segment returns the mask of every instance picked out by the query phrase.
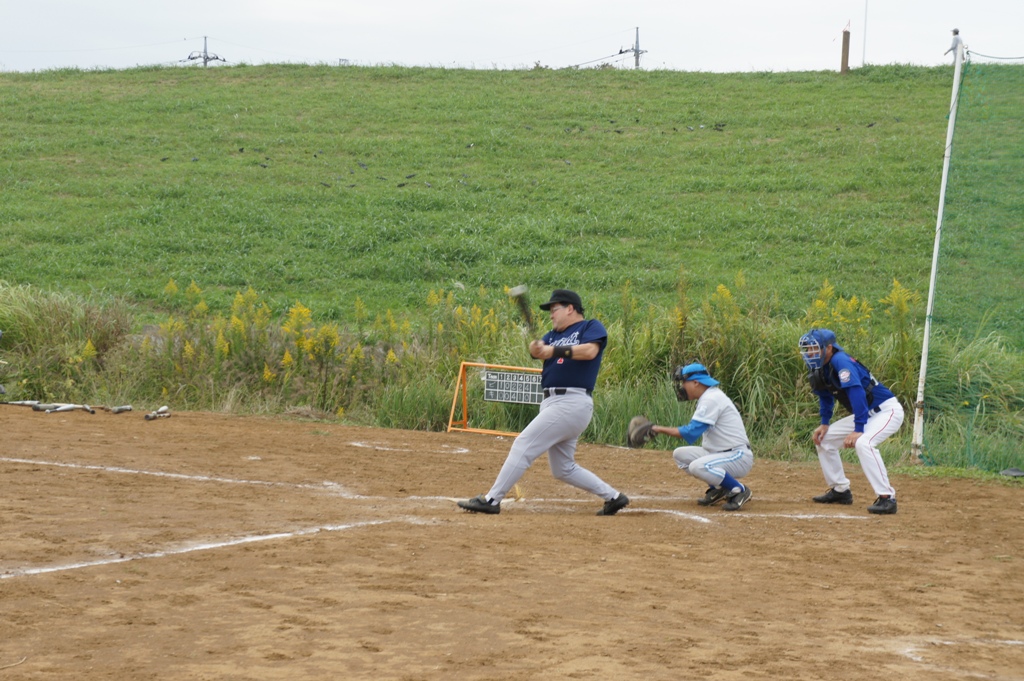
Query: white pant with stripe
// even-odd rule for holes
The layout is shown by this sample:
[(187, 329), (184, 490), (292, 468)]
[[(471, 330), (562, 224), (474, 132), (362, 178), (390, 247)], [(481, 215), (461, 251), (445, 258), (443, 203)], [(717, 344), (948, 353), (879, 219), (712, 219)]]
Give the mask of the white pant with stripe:
[[(878, 405), (878, 411), (871, 411), (862, 436), (857, 441), (855, 449), (863, 471), (877, 496), (888, 495), (895, 498), (896, 492), (889, 482), (886, 467), (877, 447), (898, 430), (904, 419), (904, 411), (898, 399), (894, 397)], [(826, 483), (838, 492), (844, 492), (850, 488), (850, 482), (845, 474), (840, 453), (845, 438), (855, 430), (854, 416), (850, 415), (829, 425), (820, 445), (815, 445)]]
[(680, 469), (705, 482), (711, 487), (720, 487), (726, 472), (734, 478), (739, 479), (749, 474), (754, 461), (752, 452), (746, 447), (742, 447), (721, 452), (712, 453), (699, 446), (685, 446), (674, 449), (673, 458)]

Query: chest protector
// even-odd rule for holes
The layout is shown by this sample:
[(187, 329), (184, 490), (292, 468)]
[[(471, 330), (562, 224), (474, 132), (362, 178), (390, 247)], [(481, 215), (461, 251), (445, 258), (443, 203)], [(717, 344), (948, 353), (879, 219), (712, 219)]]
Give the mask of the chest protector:
[[(808, 380), (810, 385), (813, 390), (829, 391), (839, 403), (851, 413), (854, 413), (847, 392), (842, 389), (838, 376), (831, 363), (809, 371)], [(868, 384), (864, 386), (866, 403), (870, 409), (873, 404), (873, 388), (877, 383), (871, 372), (856, 359), (851, 357), (856, 364), (865, 370), (869, 379)]]

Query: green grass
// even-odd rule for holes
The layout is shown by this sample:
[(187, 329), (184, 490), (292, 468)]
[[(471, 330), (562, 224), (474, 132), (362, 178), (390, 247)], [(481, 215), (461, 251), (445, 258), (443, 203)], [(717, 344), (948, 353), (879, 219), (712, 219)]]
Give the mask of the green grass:
[[(531, 365), (503, 288), (527, 282), (536, 306), (553, 287), (574, 287), (611, 332), (590, 440), (619, 444), (624, 423), (637, 411), (668, 422), (687, 420), (665, 378), (672, 364), (697, 358), (711, 365), (743, 410), (760, 455), (803, 460), (816, 411), (794, 345), (809, 322), (825, 322), (902, 397), (911, 420), (951, 85), (948, 68), (869, 67), (849, 73), (721, 74), (595, 70), (480, 71), (280, 65), (203, 69), (68, 70), (0, 75), (6, 134), (0, 138), (0, 311), (6, 383), (18, 397), (273, 412), (302, 408), (360, 423), (409, 428), (444, 428), (460, 359)], [(928, 392), (927, 450), (934, 463), (990, 469), (1021, 463), (1024, 314), (1019, 247), (1024, 227), (1015, 193), (1024, 165), (1024, 131), (1015, 107), (1024, 78), (1022, 67), (988, 67), (967, 72), (949, 194)], [(488, 405), (479, 427), (520, 429), (532, 412), (514, 405)], [(912, 299), (902, 313), (888, 302), (897, 279)], [(298, 301), (313, 312), (301, 330), (286, 328)], [(338, 343), (309, 353), (298, 346), (302, 335)], [(809, 313), (826, 281), (832, 288), (824, 309)], [(886, 454), (900, 460), (909, 442), (900, 441)]]
[(475, 71), (311, 66), (243, 66), (204, 70), (150, 68), (124, 71), (0, 74), (6, 133), (1, 141), (0, 270), (8, 281), (85, 293), (100, 290), (156, 309), (166, 280), (198, 281), (214, 309), (226, 310), (234, 293), (251, 285), (279, 311), (299, 299), (328, 319), (352, 320), (354, 298), (359, 295), (373, 312), (418, 310), (430, 288), (531, 285), (538, 296), (557, 286), (577, 287), (594, 309), (612, 309), (625, 279), (645, 301), (665, 306), (674, 300), (678, 268), (685, 267), (696, 297), (743, 271), (753, 286), (775, 292), (785, 313), (799, 316), (825, 277), (842, 294), (881, 298), (895, 277), (915, 291), (926, 292), (950, 83), (946, 68), (872, 67), (843, 76), (834, 73), (724, 74), (590, 70)]
[(1018, 349), (1024, 345), (1024, 304), (1020, 275), (1024, 261), (1020, 244), (1024, 238), (1024, 203), (1019, 198), (1021, 185), (1024, 181), (1024, 125), (1019, 111), (1024, 92), (1024, 68), (972, 63), (966, 66), (960, 95), (943, 230), (939, 285), (941, 293), (936, 306), (936, 324), (954, 332), (963, 329), (970, 335), (977, 329), (996, 332), (1012, 340)]

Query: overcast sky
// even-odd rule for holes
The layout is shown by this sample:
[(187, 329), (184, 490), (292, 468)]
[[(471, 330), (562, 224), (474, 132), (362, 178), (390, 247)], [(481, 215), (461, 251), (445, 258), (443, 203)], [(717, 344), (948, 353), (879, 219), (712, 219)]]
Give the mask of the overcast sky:
[(607, 63), (633, 68), (632, 48), (639, 27), (641, 68), (715, 72), (833, 70), (840, 68), (843, 28), (851, 31), (850, 63), (935, 65), (952, 61), (942, 53), (951, 45), (951, 28), (958, 27), (969, 50), (998, 57), (1024, 57), (1024, 0), (653, 0), (337, 0), (0, 0), (0, 71), (28, 71), (63, 67), (116, 68), (155, 64), (178, 64), (203, 48), (203, 36), (209, 36), (208, 50), (231, 64), (294, 62), (371, 65), (385, 64), (477, 68), (528, 68), (537, 63), (554, 68)]

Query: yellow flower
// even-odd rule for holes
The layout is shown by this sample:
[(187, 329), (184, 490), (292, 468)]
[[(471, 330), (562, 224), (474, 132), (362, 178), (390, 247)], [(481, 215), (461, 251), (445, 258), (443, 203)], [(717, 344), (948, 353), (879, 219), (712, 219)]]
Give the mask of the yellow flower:
[(686, 317), (683, 311), (680, 307), (676, 306), (674, 309), (674, 325), (677, 330), (683, 330), (686, 326)]
[(283, 328), (287, 331), (295, 335), (299, 335), (307, 328), (312, 326), (311, 311), (307, 308), (297, 301), (295, 305), (290, 308), (286, 321)]
[(252, 317), (258, 301), (258, 295), (250, 285), (244, 293), (237, 292), (232, 304), (232, 314), (243, 319), (248, 319)]
[(197, 299), (202, 295), (202, 291), (195, 281), (193, 279), (190, 284), (187, 288), (185, 293), (187, 298), (190, 302), (193, 300)]
[(177, 295), (179, 291), (178, 287), (174, 279), (172, 277), (163, 290), (164, 294), (170, 297)]
[(385, 360), (387, 364), (396, 364), (398, 361), (397, 355), (394, 353), (393, 349), (389, 349)]
[(276, 378), (277, 374), (272, 371), (267, 363), (265, 362), (263, 373), (263, 381), (269, 384), (273, 382)]
[(285, 349), (284, 355), (281, 362), (282, 367), (286, 369), (290, 368), (294, 364), (294, 360), (289, 350)]
[(186, 340), (184, 345), (183, 352), (183, 356), (185, 360), (190, 361), (194, 358), (195, 353), (195, 349), (191, 341)]
[(430, 291), (427, 297), (427, 305), (431, 307), (435, 307), (441, 302), (438, 294), (434, 290), (430, 290)]
[(333, 325), (323, 325), (317, 331), (315, 336), (309, 343), (312, 355), (326, 358), (330, 355), (340, 342), (340, 337), (337, 326)]
[(339, 407), (336, 411), (336, 416), (341, 419), (344, 415), (345, 411), (344, 407)]
[(220, 357), (225, 358), (230, 354), (230, 344), (226, 339), (222, 330), (218, 332), (215, 349), (217, 353)]
[(177, 319), (171, 315), (166, 322), (160, 324), (160, 328), (164, 335), (171, 337), (176, 333), (184, 330), (185, 326), (184, 322)]
[(894, 279), (892, 288), (889, 295), (879, 301), (888, 305), (890, 309), (886, 312), (891, 316), (904, 317), (909, 313), (910, 305), (920, 301), (920, 295), (902, 286), (898, 280)]
[(259, 308), (256, 311), (253, 317), (253, 325), (262, 332), (267, 327), (270, 321), (271, 314), (271, 310), (265, 303), (261, 303)]
[(245, 333), (245, 325), (242, 319), (237, 316), (232, 315), (230, 322), (230, 327), (233, 332), (240, 335)]
[(82, 351), (82, 356), (83, 360), (90, 360), (96, 357), (98, 353), (90, 338)]

